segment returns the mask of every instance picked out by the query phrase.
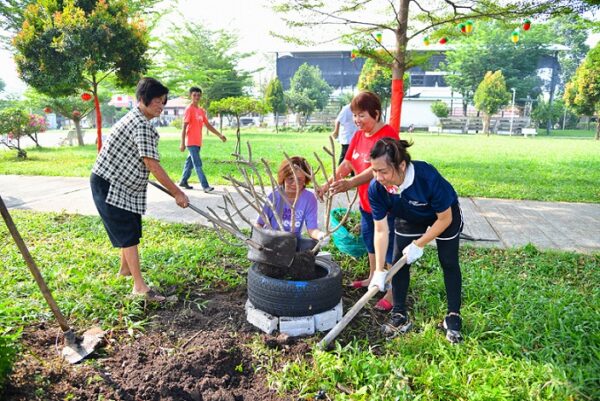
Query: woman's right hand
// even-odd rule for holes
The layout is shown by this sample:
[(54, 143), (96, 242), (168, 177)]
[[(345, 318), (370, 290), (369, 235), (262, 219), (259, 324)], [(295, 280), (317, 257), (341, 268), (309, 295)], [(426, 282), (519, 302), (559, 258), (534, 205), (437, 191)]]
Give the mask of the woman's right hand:
[(331, 192), (334, 194), (345, 192), (353, 188), (349, 180), (344, 179), (340, 179), (333, 182), (330, 187)]
[(329, 192), (329, 184), (327, 181), (326, 183), (320, 186), (315, 187), (315, 193), (319, 201), (322, 202), (324, 201), (324, 197), (327, 192), (328, 190)]

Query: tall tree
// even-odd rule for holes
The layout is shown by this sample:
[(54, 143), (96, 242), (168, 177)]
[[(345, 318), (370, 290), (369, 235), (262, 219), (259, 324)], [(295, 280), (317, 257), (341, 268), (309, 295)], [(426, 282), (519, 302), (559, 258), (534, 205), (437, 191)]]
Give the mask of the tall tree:
[[(307, 44), (318, 42), (323, 43), (338, 39), (357, 45), (359, 55), (372, 58), (384, 66), (387, 62), (381, 51), (392, 57), (392, 93), (391, 124), (393, 128), (399, 129), (403, 91), (403, 78), (405, 71), (421, 62), (415, 55), (408, 52), (408, 42), (429, 35), (431, 41), (456, 32), (455, 25), (466, 20), (504, 19), (515, 21), (525, 17), (532, 17), (539, 14), (567, 13), (572, 12), (580, 13), (593, 7), (596, 0), (531, 0), (504, 2), (485, 0), (470, 0), (458, 2), (451, 0), (433, 0), (429, 2), (420, 2), (413, 0), (332, 0), (325, 1), (295, 0), (280, 0), (273, 8), (281, 13), (288, 26), (294, 30), (298, 30), (301, 37), (271, 33), (287, 40)], [(393, 34), (393, 41), (389, 43), (380, 39), (378, 33), (386, 32)], [(369, 14), (376, 17), (367, 18), (365, 12), (368, 8)]]
[(101, 0), (73, 0), (69, 1), (42, 1), (28, 6), (25, 12), (22, 28), (13, 41), (18, 52), (15, 58), (20, 75), (23, 80), (40, 92), (54, 97), (67, 96), (83, 91), (92, 92), (96, 112), (97, 140), (98, 151), (102, 145), (101, 127), (102, 123), (98, 93), (100, 83), (107, 78), (114, 75), (118, 84), (125, 87), (133, 86), (147, 69), (149, 62), (146, 55), (148, 47), (147, 31), (142, 21), (135, 14), (131, 14), (126, 2), (122, 0), (107, 1)]
[(600, 42), (587, 55), (582, 63), (577, 69), (575, 74), (572, 79), (567, 85), (565, 89), (564, 99), (566, 104), (580, 115), (596, 116), (597, 123), (596, 140), (600, 140)]
[(501, 71), (496, 71), (494, 72), (488, 71), (483, 79), (475, 91), (474, 99), (476, 108), (484, 113), (484, 119), (483, 130), (485, 134), (489, 136), (491, 116), (499, 111), (504, 106), (508, 104), (510, 100), (510, 94), (507, 90), (506, 83)]
[(266, 103), (270, 106), (273, 112), (275, 121), (276, 132), (278, 132), (278, 120), (279, 115), (285, 113), (287, 110), (284, 93), (283, 87), (280, 80), (278, 78), (274, 78), (268, 83), (265, 93), (265, 99)]
[(237, 45), (237, 36), (222, 30), (212, 31), (204, 28), (201, 24), (189, 22), (183, 22), (181, 26), (175, 27), (171, 33), (162, 43), (160, 49), (162, 56), (153, 71), (171, 88), (177, 92), (186, 93), (191, 86), (200, 86), (203, 90), (203, 98), (208, 102), (229, 97), (238, 97), (244, 95), (245, 89), (252, 84), (249, 72), (238, 70), (238, 62), (250, 54), (231, 51)]
[(300, 114), (301, 119), (300, 122), (303, 127), (311, 114), (314, 110), (323, 110), (329, 101), (332, 89), (323, 78), (320, 69), (316, 66), (312, 66), (304, 62), (298, 69), (290, 81), (290, 88), (286, 94), (288, 97), (288, 104), (292, 110)]

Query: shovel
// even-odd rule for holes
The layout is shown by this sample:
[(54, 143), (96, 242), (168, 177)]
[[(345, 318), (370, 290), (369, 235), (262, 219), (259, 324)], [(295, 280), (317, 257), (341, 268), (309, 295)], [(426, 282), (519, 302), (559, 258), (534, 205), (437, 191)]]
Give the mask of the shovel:
[[(372, 287), (366, 292), (346, 314), (329, 332), (318, 344), (318, 348), (322, 349), (326, 349), (328, 346), (350, 322), (364, 306), (379, 290), (377, 287)], [(406, 263), (408, 257), (404, 256), (394, 264), (388, 272), (385, 283), (390, 284), (393, 277)]]
[(95, 351), (96, 347), (103, 341), (104, 331), (98, 327), (92, 327), (84, 333), (82, 337), (78, 337), (70, 327), (55, 301), (40, 272), (27, 248), (14, 223), (2, 198), (0, 196), (0, 212), (9, 230), (23, 257), (35, 279), (45, 299), (50, 307), (63, 332), (64, 340), (64, 345), (61, 354), (69, 363), (74, 364), (79, 362)]

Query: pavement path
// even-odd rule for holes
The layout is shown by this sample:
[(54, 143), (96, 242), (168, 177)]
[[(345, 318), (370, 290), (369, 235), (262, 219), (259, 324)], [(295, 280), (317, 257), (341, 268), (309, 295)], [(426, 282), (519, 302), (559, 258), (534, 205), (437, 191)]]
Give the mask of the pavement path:
[[(463, 241), (476, 246), (494, 246), (504, 248), (523, 246), (530, 243), (541, 249), (555, 249), (589, 253), (600, 252), (600, 204), (526, 201), (480, 198), (460, 198), (465, 221), (465, 235), (478, 239), (485, 239), (490, 241)], [(51, 212), (63, 212), (87, 215), (98, 215), (93, 202), (88, 178), (31, 176), (0, 175), (0, 195), (9, 208)], [(172, 198), (153, 187), (149, 187), (147, 217), (173, 222), (197, 223), (207, 225), (207, 221), (194, 211), (177, 207)], [(192, 204), (205, 211), (208, 206), (218, 211), (223, 202), (222, 197), (226, 189), (233, 193), (233, 187), (216, 186), (214, 192), (206, 195), (197, 185), (195, 189), (186, 191)], [(256, 217), (256, 213), (248, 207), (243, 212), (252, 222)], [(337, 206), (343, 206), (347, 201), (344, 195), (336, 196)], [(319, 204), (320, 212), (320, 224), (323, 225), (323, 205)], [(245, 206), (244, 202), (236, 195), (239, 207)], [(245, 224), (238, 218), (240, 225)]]

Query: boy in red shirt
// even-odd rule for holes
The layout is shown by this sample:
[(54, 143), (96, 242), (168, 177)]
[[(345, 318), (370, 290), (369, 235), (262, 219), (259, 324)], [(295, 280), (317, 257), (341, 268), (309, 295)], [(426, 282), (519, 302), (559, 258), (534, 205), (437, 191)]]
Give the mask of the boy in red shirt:
[(181, 180), (178, 186), (188, 189), (194, 189), (188, 183), (193, 167), (197, 174), (201, 185), (206, 193), (213, 191), (214, 187), (210, 186), (202, 169), (202, 162), (200, 156), (200, 152), (202, 144), (202, 129), (204, 125), (224, 142), (226, 141), (226, 137), (219, 132), (208, 120), (205, 110), (199, 106), (202, 93), (201, 89), (197, 87), (191, 87), (189, 92), (192, 103), (186, 108), (183, 121), (182, 136), (180, 148), (182, 152), (187, 148), (189, 153), (184, 166)]

